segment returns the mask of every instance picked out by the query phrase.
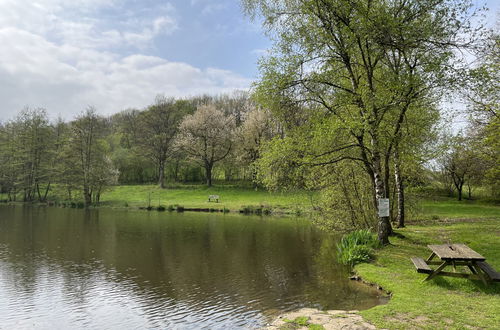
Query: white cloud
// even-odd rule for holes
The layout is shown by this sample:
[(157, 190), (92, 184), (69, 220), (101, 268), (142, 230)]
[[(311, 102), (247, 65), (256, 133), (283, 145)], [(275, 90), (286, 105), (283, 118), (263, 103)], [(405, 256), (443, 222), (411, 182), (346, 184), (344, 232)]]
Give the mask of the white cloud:
[(251, 52), (252, 55), (260, 56), (258, 57), (264, 56), (269, 54), (269, 50), (267, 49), (253, 49)]
[[(117, 3), (106, 0), (75, 1), (49, 0), (39, 0), (35, 3), (25, 1), (3, 0), (0, 4), (0, 44), (2, 48), (0, 59), (0, 120), (11, 118), (25, 105), (46, 108), (53, 118), (59, 114), (69, 119), (89, 105), (94, 105), (102, 114), (109, 114), (130, 107), (141, 108), (152, 102), (157, 94), (179, 97), (204, 93), (216, 93), (248, 88), (251, 81), (234, 73), (216, 68), (200, 69), (186, 63), (169, 61), (160, 57), (141, 54), (158, 35), (173, 33), (178, 28), (173, 6), (167, 5), (150, 9), (141, 16), (118, 7)], [(123, 20), (116, 22), (97, 14), (102, 8), (121, 13)], [(128, 48), (127, 55), (122, 55), (120, 49)]]
[(209, 15), (214, 13), (228, 8), (229, 6), (227, 0), (191, 0), (191, 6), (202, 6), (201, 13), (204, 15)]

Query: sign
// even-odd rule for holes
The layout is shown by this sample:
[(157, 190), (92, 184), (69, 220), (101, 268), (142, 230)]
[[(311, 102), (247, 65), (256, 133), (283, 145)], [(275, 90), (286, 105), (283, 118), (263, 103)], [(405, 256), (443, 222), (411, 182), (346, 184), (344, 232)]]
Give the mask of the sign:
[(389, 217), (390, 213), (389, 200), (388, 198), (381, 198), (377, 200), (378, 202), (378, 216), (381, 217)]

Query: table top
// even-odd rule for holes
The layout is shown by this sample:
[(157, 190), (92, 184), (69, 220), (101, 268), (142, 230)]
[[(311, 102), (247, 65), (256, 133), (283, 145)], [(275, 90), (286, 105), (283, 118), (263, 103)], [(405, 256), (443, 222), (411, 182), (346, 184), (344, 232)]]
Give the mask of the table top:
[(428, 245), (428, 248), (432, 250), (437, 256), (443, 260), (461, 260), (484, 261), (485, 258), (464, 244), (445, 244), (443, 245)]

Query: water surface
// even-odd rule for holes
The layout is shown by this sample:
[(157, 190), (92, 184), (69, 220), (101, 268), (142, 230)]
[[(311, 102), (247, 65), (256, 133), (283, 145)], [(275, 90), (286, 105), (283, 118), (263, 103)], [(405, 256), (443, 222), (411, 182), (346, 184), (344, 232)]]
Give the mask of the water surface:
[(11, 329), (35, 328), (40, 329), (95, 328), (108, 329), (161, 328), (187, 329), (210, 328), (256, 328), (265, 325), (274, 315), (301, 307), (314, 307), (322, 309), (362, 309), (369, 308), (383, 301), (377, 291), (347, 279), (347, 270), (335, 262), (335, 237), (322, 233), (304, 219), (261, 217), (188, 213), (165, 213), (138, 211), (82, 210), (38, 207), (0, 206), (0, 328)]

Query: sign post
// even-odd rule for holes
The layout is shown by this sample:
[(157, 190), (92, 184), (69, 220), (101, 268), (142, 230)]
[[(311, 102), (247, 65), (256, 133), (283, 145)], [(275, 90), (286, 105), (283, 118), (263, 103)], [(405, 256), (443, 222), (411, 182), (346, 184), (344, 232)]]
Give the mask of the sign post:
[(378, 216), (381, 217), (389, 217), (390, 215), (389, 199), (387, 198), (379, 198), (378, 201)]

